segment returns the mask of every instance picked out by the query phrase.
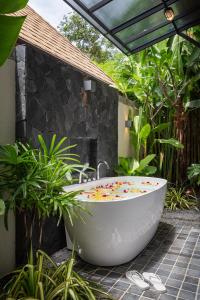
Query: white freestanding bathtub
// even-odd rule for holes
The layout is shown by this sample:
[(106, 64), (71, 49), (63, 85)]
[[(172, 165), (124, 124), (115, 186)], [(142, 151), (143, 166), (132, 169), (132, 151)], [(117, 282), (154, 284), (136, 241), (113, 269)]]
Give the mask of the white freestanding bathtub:
[[(83, 206), (91, 213), (80, 212), (84, 220), (84, 222), (78, 218), (74, 218), (72, 226), (67, 217), (65, 221), (67, 244), (70, 249), (72, 240), (73, 241), (79, 256), (85, 261), (95, 265), (104, 266), (112, 266), (122, 264), (131, 260), (140, 253), (153, 237), (157, 229), (163, 209), (166, 190), (167, 181), (163, 179), (148, 177), (114, 177), (101, 179), (93, 182), (68, 186), (64, 189), (67, 191), (87, 190), (94, 187), (120, 181), (128, 181), (145, 190), (143, 194), (131, 196), (125, 194), (123, 199), (107, 200), (96, 201), (89, 199), (81, 200), (78, 195), (77, 201), (81, 201)], [(141, 184), (149, 181), (152, 185), (148, 187)]]

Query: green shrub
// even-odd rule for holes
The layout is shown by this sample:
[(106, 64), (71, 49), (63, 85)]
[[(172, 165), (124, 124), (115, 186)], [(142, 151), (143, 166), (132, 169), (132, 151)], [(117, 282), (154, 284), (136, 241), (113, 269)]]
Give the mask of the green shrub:
[(191, 182), (193, 184), (197, 184), (199, 187), (200, 183), (200, 164), (192, 164), (189, 168), (188, 166), (187, 175), (188, 173), (188, 178)]
[(197, 209), (197, 200), (193, 197), (187, 195), (184, 188), (179, 188), (170, 187), (167, 192), (166, 197), (165, 203), (165, 207), (172, 210), (181, 209)]
[(10, 278), (7, 283), (4, 284), (1, 292), (0, 299), (8, 299), (13, 300), (17, 299), (52, 300), (82, 300), (109, 299), (113, 299), (96, 284), (89, 281), (79, 275), (74, 270), (75, 259), (72, 257), (62, 264), (58, 266), (56, 264), (45, 252), (38, 250), (36, 254), (36, 262), (34, 265), (32, 250), (30, 253), (28, 263), (19, 269), (10, 274)]

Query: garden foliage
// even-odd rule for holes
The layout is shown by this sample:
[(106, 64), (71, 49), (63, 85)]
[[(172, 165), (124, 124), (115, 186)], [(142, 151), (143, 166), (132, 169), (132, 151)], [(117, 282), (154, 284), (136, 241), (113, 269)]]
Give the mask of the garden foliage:
[(47, 254), (40, 250), (38, 250), (36, 254), (36, 262), (34, 263), (33, 253), (30, 251), (28, 263), (2, 279), (4, 282), (2, 289), (0, 285), (0, 299), (8, 299), (12, 300), (23, 299), (46, 300), (61, 300), (59, 299), (68, 300), (80, 300), (113, 299), (96, 284), (87, 280), (74, 271), (75, 261), (74, 257), (69, 258), (68, 260), (58, 266), (56, 264)]
[(198, 210), (197, 205), (198, 207), (198, 203), (195, 197), (190, 195), (187, 195), (185, 188), (180, 188), (170, 187), (167, 192), (166, 197), (165, 203), (165, 207), (171, 210), (184, 209), (194, 209)]
[[(117, 88), (130, 99), (134, 101), (137, 107), (142, 107), (144, 114), (155, 134), (149, 135), (147, 143), (147, 154), (154, 153), (159, 160), (152, 160), (153, 164), (157, 169), (157, 175), (165, 178), (179, 185), (186, 177), (187, 164), (186, 166), (184, 147), (179, 147), (177, 143), (184, 145), (186, 141), (186, 129), (189, 111), (200, 107), (200, 49), (177, 35), (174, 37), (153, 46), (143, 51), (128, 57), (121, 54), (117, 54), (114, 60), (99, 65), (114, 81)], [(196, 39), (200, 39), (200, 31), (199, 27), (195, 27), (187, 33)], [(163, 124), (168, 124), (162, 131), (156, 132), (154, 130)], [(160, 143), (154, 143), (155, 137)], [(177, 148), (171, 147), (173, 145)]]
[(5, 210), (5, 221), (6, 227), (8, 227), (7, 220), (8, 211), (11, 209), (15, 212), (23, 213), (26, 232), (27, 240), (31, 241), (34, 226), (37, 219), (39, 219), (40, 234), (39, 241), (41, 246), (42, 238), (42, 231), (45, 220), (50, 216), (56, 216), (58, 219), (58, 225), (64, 213), (72, 222), (72, 217), (75, 213), (73, 208), (81, 206), (76, 199), (77, 192), (64, 192), (64, 186), (72, 183), (72, 172), (78, 172), (82, 167), (74, 154), (69, 152), (76, 145), (65, 145), (67, 138), (63, 138), (57, 142), (55, 133), (48, 145), (40, 134), (38, 137), (39, 148), (32, 147), (30, 144), (25, 144), (18, 142), (12, 145), (0, 146), (0, 195), (4, 200)]
[(188, 179), (192, 182), (190, 183), (195, 184), (199, 186), (200, 184), (200, 164), (193, 164), (189, 167), (188, 168)]

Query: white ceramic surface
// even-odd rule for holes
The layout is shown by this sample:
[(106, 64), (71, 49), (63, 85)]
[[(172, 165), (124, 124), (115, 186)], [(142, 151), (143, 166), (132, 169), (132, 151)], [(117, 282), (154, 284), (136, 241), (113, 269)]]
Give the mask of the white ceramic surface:
[(140, 253), (153, 237), (157, 229), (163, 209), (166, 190), (167, 181), (163, 179), (146, 177), (114, 177), (101, 179), (97, 181), (79, 185), (68, 186), (64, 189), (67, 191), (83, 190), (92, 187), (117, 181), (132, 181), (136, 182), (147, 181), (159, 183), (159, 186), (155, 186), (153, 190), (135, 197), (110, 201), (106, 200), (102, 201), (82, 201), (83, 205), (91, 214), (81, 213), (84, 218), (84, 222), (78, 219), (75, 219), (72, 226), (66, 218), (65, 223), (67, 233), (68, 247), (69, 245), (69, 238), (76, 243), (77, 251), (80, 257), (87, 262), (95, 265), (104, 266), (112, 266), (122, 264), (131, 260)]

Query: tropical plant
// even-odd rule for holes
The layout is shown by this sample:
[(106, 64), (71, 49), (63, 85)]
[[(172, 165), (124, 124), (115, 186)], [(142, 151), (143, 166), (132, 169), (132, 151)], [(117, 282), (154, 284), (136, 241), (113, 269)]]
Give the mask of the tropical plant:
[(170, 187), (167, 192), (165, 202), (165, 207), (171, 210), (182, 209), (189, 209), (194, 208), (192, 209), (197, 209), (197, 203), (198, 205), (196, 198), (191, 196), (187, 195), (185, 190), (184, 188), (180, 188)]
[(189, 167), (188, 168), (188, 172), (187, 170), (188, 178), (191, 182), (191, 183), (196, 184), (199, 186), (200, 184), (200, 164), (193, 164)]
[[(165, 123), (160, 124), (154, 128), (148, 123), (142, 107), (140, 107), (138, 115), (133, 117), (133, 124), (130, 133), (132, 142), (133, 150), (133, 156), (130, 158), (119, 157), (119, 163), (118, 167), (115, 171), (120, 175), (130, 175), (128, 176), (137, 175), (145, 175), (147, 176), (155, 174), (157, 170), (157, 166), (153, 165), (148, 165), (156, 158), (156, 154), (152, 154), (155, 143), (159, 143), (162, 144), (166, 144), (179, 149), (183, 147), (178, 141), (172, 138), (166, 139), (157, 138), (156, 134), (161, 132), (167, 128), (169, 124)], [(159, 167), (162, 168), (162, 160), (160, 157)], [(151, 142), (149, 144), (149, 138)]]
[[(100, 65), (103, 69), (114, 81), (118, 89), (125, 94), (137, 104), (143, 107), (149, 124), (154, 128), (163, 123), (169, 124), (161, 134), (162, 138), (168, 140), (172, 138), (176, 139), (181, 144), (185, 145), (185, 136), (189, 109), (190, 110), (194, 109), (200, 106), (199, 93), (200, 95), (200, 62), (199, 58), (200, 50), (193, 45), (178, 36), (176, 36), (134, 55), (128, 57), (121, 55), (116, 55), (114, 61), (105, 63)], [(171, 182), (180, 183), (185, 176), (186, 172), (185, 151), (183, 147), (177, 151), (168, 143), (155, 143), (152, 151), (160, 158), (161, 163), (159, 166), (159, 175), (166, 178)], [(200, 39), (200, 32), (199, 27), (193, 29), (191, 34)], [(147, 140), (151, 149), (152, 142), (151, 138)]]
[(75, 260), (73, 256), (61, 265), (57, 266), (56, 264), (45, 252), (38, 250), (36, 254), (36, 263), (34, 264), (33, 254), (31, 250), (28, 263), (7, 276), (8, 278), (2, 288), (0, 299), (8, 299), (12, 300), (23, 299), (48, 300), (60, 300), (58, 299), (78, 300), (113, 299), (96, 284), (87, 280), (74, 271)]
[(7, 14), (13, 13), (23, 8), (27, 5), (28, 1), (29, 0), (14, 0), (16, 1), (1, 0), (0, 3), (0, 41), (1, 39), (0, 48), (0, 66), (3, 65), (6, 60), (9, 56), (16, 42), (22, 26), (26, 17), (24, 16), (8, 16)]
[(42, 136), (38, 135), (38, 141), (40, 146), (39, 149), (30, 146), (30, 144), (23, 144), (18, 142), (13, 145), (0, 146), (0, 194), (6, 193), (4, 202), (6, 207), (5, 220), (6, 228), (7, 226), (7, 216), (9, 209), (18, 210), (24, 217), (24, 221), (26, 232), (27, 242), (31, 241), (34, 226), (37, 218), (39, 218), (39, 229), (40, 227), (39, 246), (42, 242), (42, 236), (44, 221), (50, 216), (58, 216), (58, 225), (64, 213), (72, 220), (72, 215), (75, 214), (73, 208), (81, 206), (76, 199), (77, 192), (64, 192), (64, 186), (72, 183), (72, 172), (77, 172), (81, 166), (73, 154), (67, 152), (75, 146), (63, 146), (67, 138), (63, 138), (56, 144), (56, 135), (53, 136), (49, 146), (48, 147)]
[(156, 155), (153, 154), (149, 155), (140, 161), (136, 161), (132, 158), (128, 158), (120, 157), (118, 166), (116, 169), (117, 174), (120, 176), (147, 176), (155, 174), (156, 170), (156, 167), (152, 166), (149, 165), (149, 163), (156, 157), (154, 156)]
[(115, 171), (120, 175), (148, 175), (153, 174), (155, 173), (157, 169), (153, 166), (149, 166), (150, 162), (155, 158), (155, 154), (148, 154), (147, 156), (147, 148), (146, 150), (147, 143), (147, 139), (151, 131), (151, 128), (149, 124), (145, 122), (142, 108), (139, 109), (139, 114), (134, 117), (133, 120), (133, 125), (130, 131), (134, 152), (133, 157), (129, 158), (125, 158), (121, 157), (119, 159), (119, 163), (118, 167)]

